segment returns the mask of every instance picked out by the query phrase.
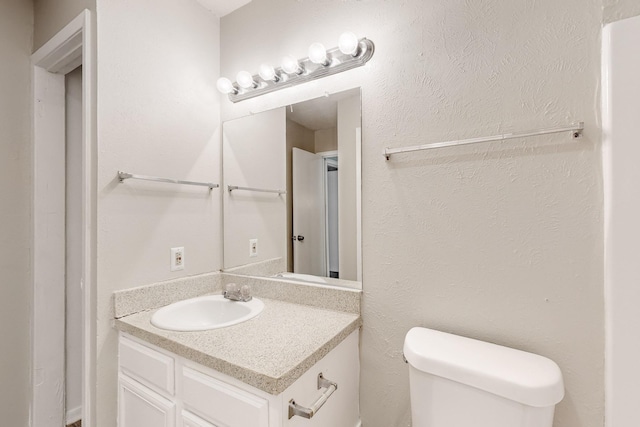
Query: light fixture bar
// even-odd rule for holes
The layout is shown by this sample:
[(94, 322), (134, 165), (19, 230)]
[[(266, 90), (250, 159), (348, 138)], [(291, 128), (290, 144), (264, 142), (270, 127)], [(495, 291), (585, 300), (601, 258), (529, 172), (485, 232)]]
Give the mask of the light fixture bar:
[(312, 62), (309, 58), (305, 58), (299, 61), (304, 71), (300, 74), (288, 74), (280, 67), (274, 70), (279, 77), (278, 81), (268, 80), (261, 78), (259, 74), (252, 75), (253, 79), (257, 84), (257, 88), (242, 88), (236, 83), (232, 84), (238, 93), (229, 92), (228, 99), (234, 103), (300, 84), (316, 80), (331, 75), (362, 66), (370, 60), (374, 53), (375, 47), (372, 41), (362, 37), (359, 41), (360, 48), (356, 56), (342, 53), (338, 47), (327, 50), (328, 65), (318, 64)]

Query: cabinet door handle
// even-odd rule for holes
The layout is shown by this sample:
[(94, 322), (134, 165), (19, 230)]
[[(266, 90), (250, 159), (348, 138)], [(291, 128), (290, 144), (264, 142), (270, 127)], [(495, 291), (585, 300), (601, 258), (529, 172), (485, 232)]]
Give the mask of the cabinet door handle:
[(329, 398), (337, 389), (337, 384), (324, 378), (322, 372), (318, 376), (318, 389), (326, 388), (322, 395), (308, 408), (297, 404), (292, 398), (289, 402), (289, 413), (288, 418), (290, 419), (294, 416), (299, 416), (308, 419), (312, 418), (317, 412), (326, 402)]

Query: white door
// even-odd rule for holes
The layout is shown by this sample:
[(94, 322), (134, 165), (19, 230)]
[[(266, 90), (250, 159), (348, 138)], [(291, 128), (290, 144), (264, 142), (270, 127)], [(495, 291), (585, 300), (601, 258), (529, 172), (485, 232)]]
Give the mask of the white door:
[(293, 219), (293, 256), (295, 273), (308, 274), (319, 276), (326, 276), (325, 221), (324, 217), (325, 205), (323, 174), (324, 160), (321, 156), (293, 147), (292, 158), (292, 170), (293, 182), (292, 189)]

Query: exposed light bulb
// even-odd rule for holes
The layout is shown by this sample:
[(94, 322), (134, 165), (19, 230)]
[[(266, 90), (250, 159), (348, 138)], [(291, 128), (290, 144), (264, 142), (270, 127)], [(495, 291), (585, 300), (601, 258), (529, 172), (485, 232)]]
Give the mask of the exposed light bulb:
[(253, 80), (253, 77), (249, 72), (245, 71), (241, 71), (237, 74), (236, 79), (239, 86), (245, 89), (253, 88), (257, 87), (257, 83)]
[(276, 82), (280, 80), (279, 76), (277, 75), (273, 66), (265, 63), (260, 65), (259, 70), (259, 75), (263, 80), (268, 81), (272, 81)]
[(350, 32), (346, 32), (341, 34), (339, 38), (338, 45), (339, 50), (344, 54), (347, 55), (357, 56), (359, 52), (359, 41), (357, 37), (354, 33)]
[(221, 93), (226, 94), (232, 93), (235, 94), (238, 92), (237, 90), (229, 79), (224, 77), (222, 77), (218, 79), (216, 84), (217, 88)]
[(330, 61), (328, 60), (327, 55), (326, 49), (323, 44), (319, 43), (314, 43), (309, 46), (308, 55), (309, 59), (314, 63), (319, 64), (326, 66), (330, 65)]
[(283, 58), (281, 66), (284, 71), (289, 74), (302, 74), (303, 70), (297, 59), (292, 56), (288, 55)]

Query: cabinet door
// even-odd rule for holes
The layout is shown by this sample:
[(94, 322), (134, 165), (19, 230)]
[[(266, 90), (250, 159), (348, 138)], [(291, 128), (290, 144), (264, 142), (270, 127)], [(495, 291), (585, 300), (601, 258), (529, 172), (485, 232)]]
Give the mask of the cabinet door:
[(175, 427), (175, 404), (171, 402), (149, 389), (122, 375), (119, 378), (118, 395), (119, 427)]
[(182, 411), (182, 427), (216, 427), (215, 425), (211, 424), (192, 414), (187, 411)]

